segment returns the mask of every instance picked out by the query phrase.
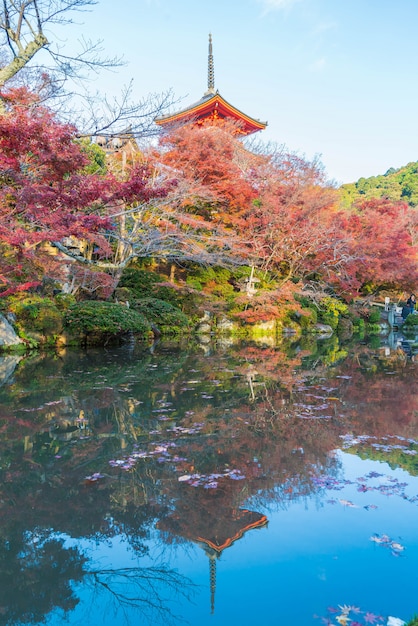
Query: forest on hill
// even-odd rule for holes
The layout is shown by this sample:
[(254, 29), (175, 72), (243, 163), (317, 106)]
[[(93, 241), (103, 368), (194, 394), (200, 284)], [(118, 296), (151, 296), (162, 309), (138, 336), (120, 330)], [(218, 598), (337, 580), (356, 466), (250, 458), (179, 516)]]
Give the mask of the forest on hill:
[(356, 182), (342, 185), (340, 189), (343, 206), (347, 208), (356, 202), (367, 199), (376, 198), (385, 198), (395, 202), (400, 201), (405, 202), (412, 207), (418, 206), (418, 161), (409, 163), (397, 169), (391, 168), (384, 174), (367, 178), (362, 177)]

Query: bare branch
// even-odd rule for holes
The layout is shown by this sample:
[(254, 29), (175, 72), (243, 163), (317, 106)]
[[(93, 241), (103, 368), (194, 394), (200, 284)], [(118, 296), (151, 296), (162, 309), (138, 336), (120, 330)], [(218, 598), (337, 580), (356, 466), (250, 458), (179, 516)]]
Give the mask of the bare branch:
[(60, 25), (73, 24), (72, 13), (85, 11), (96, 4), (95, 0), (3, 0), (3, 7), (0, 11), (0, 44), (2, 32), (13, 58), (7, 61), (0, 69), (0, 88), (10, 81), (24, 68), (30, 63), (32, 59), (42, 48), (50, 53), (56, 68), (67, 76), (77, 76), (82, 67), (96, 71), (101, 68), (118, 67), (121, 63), (120, 58), (108, 59), (102, 59), (98, 53), (102, 51), (100, 42), (94, 43), (82, 40), (82, 51), (74, 56), (66, 55), (58, 48), (53, 48), (44, 31), (45, 25), (50, 24)]

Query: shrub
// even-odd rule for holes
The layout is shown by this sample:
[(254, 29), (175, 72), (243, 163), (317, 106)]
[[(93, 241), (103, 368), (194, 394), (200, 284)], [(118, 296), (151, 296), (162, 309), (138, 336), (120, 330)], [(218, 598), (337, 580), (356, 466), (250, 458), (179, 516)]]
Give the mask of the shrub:
[(54, 300), (57, 308), (61, 311), (65, 311), (66, 310), (72, 305), (76, 303), (76, 299), (74, 295), (60, 293), (55, 296)]
[[(232, 270), (227, 268), (214, 266), (214, 267), (197, 266), (190, 269), (185, 283), (192, 288), (209, 294), (228, 302), (232, 302), (236, 294), (245, 291), (245, 285), (251, 274), (251, 267), (245, 266), (241, 266), (237, 267)], [(257, 275), (257, 290), (272, 288), (264, 279), (260, 279)]]
[(61, 333), (63, 323), (62, 314), (52, 299), (34, 295), (35, 296), (25, 297), (21, 299), (11, 300), (9, 310), (15, 315), (17, 328), (25, 334), (33, 332), (46, 336)]
[[(141, 269), (136, 267), (131, 267), (125, 270), (118, 286), (117, 296), (122, 287), (128, 289), (131, 296), (123, 299), (128, 300), (151, 297), (170, 302), (174, 307), (178, 302), (179, 296), (175, 290), (167, 285), (165, 277), (157, 273), (150, 270)], [(124, 294), (128, 293), (124, 289)]]
[(327, 324), (335, 330), (337, 328), (340, 315), (348, 313), (348, 308), (346, 304), (335, 298), (327, 296), (321, 300), (320, 307), (318, 314), (318, 320), (325, 324)]
[(365, 329), (365, 324), (364, 320), (360, 317), (354, 317), (352, 321), (353, 321), (353, 324), (355, 332), (364, 333)]
[(368, 345), (373, 349), (377, 349), (380, 347), (381, 343), (380, 337), (376, 334), (370, 334), (370, 336), (368, 339)]
[(373, 307), (370, 311), (368, 319), (369, 324), (377, 324), (380, 322), (381, 316), (381, 311), (377, 307)]
[(406, 318), (404, 324), (404, 328), (417, 328), (418, 326), (418, 315), (414, 314), (409, 314)]
[(135, 301), (133, 305), (136, 311), (138, 311), (151, 323), (156, 325), (161, 332), (166, 333), (177, 333), (188, 329), (189, 325), (189, 321), (186, 315), (177, 308), (165, 301), (154, 298), (143, 298), (145, 299)]
[(366, 327), (367, 334), (372, 335), (377, 335), (381, 333), (381, 328), (379, 324), (367, 324)]
[(231, 281), (233, 279), (231, 271), (225, 268), (199, 266), (196, 268), (192, 268), (190, 273), (186, 279), (186, 284), (190, 287), (199, 291), (203, 291), (221, 299), (226, 300), (230, 298), (234, 293), (234, 287)]
[(69, 307), (64, 316), (64, 328), (72, 335), (80, 338), (83, 342), (94, 343), (106, 343), (112, 338), (120, 338), (129, 333), (133, 333), (145, 336), (149, 335), (151, 330), (150, 322), (139, 312), (120, 304), (100, 301), (84, 301), (73, 305)]
[(317, 313), (316, 309), (309, 308), (301, 311), (301, 315), (299, 321), (300, 327), (301, 325), (302, 330), (306, 331), (314, 327), (317, 322)]

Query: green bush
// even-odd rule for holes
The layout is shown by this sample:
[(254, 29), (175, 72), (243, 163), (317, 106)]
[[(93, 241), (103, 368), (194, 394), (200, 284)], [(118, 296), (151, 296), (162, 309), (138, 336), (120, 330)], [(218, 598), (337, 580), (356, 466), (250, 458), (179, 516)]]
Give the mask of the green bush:
[(54, 299), (56, 306), (60, 311), (64, 311), (66, 310), (72, 305), (76, 303), (76, 299), (74, 295), (66, 294), (61, 294), (61, 293), (56, 295)]
[(348, 308), (346, 304), (335, 298), (328, 296), (321, 300), (320, 306), (318, 314), (318, 321), (330, 325), (332, 329), (336, 329), (338, 325), (340, 315), (348, 313)]
[(317, 322), (317, 313), (316, 309), (311, 308), (307, 308), (294, 313), (289, 316), (292, 321), (296, 321), (304, 332), (311, 330)]
[(367, 324), (366, 327), (367, 334), (372, 335), (378, 335), (381, 333), (381, 329), (380, 325), (376, 323), (373, 324), (369, 323), (371, 324)]
[(317, 310), (313, 308), (308, 308), (307, 310), (302, 312), (301, 323), (302, 329), (307, 328), (307, 329), (313, 327), (317, 322), (318, 317), (317, 312)]
[(155, 324), (162, 333), (176, 334), (189, 328), (189, 321), (186, 315), (177, 308), (165, 301), (154, 298), (144, 298), (133, 303), (133, 307), (143, 315), (150, 323)]
[(16, 317), (16, 327), (25, 334), (33, 332), (46, 336), (58, 334), (61, 332), (63, 323), (62, 314), (52, 299), (35, 296), (25, 297), (21, 299), (11, 300), (9, 309)]
[(414, 314), (409, 314), (406, 318), (404, 323), (404, 327), (408, 328), (414, 328), (418, 327), (418, 315)]
[(353, 324), (355, 332), (364, 333), (365, 329), (365, 324), (364, 320), (360, 317), (354, 317), (352, 321), (353, 321)]
[(124, 271), (123, 275), (119, 283), (117, 292), (123, 288), (128, 289), (131, 295), (126, 300), (138, 299), (145, 297), (151, 297), (163, 300), (169, 302), (174, 306), (178, 305), (179, 297), (175, 289), (168, 286), (159, 284), (167, 282), (167, 278), (155, 272), (135, 267), (130, 267)]
[(368, 345), (373, 349), (377, 349), (379, 348), (381, 344), (381, 340), (379, 336), (376, 334), (371, 334), (371, 335), (368, 339)]
[(190, 287), (199, 291), (203, 290), (215, 297), (218, 297), (224, 300), (229, 300), (234, 293), (234, 289), (233, 284), (229, 281), (233, 280), (231, 271), (225, 268), (198, 266), (190, 269), (190, 272), (186, 279), (186, 284)]
[(369, 324), (377, 324), (380, 322), (381, 316), (381, 312), (379, 308), (375, 307), (373, 307), (370, 311), (368, 319)]
[(72, 335), (86, 341), (94, 343), (108, 342), (110, 338), (119, 338), (128, 333), (133, 333), (145, 336), (149, 336), (151, 329), (150, 322), (139, 312), (120, 304), (100, 301), (85, 301), (73, 305), (69, 307), (64, 316), (64, 328)]
[[(200, 291), (204, 290), (207, 293), (226, 301), (231, 301), (234, 297), (244, 286), (251, 274), (251, 268), (247, 266), (241, 266), (237, 267), (232, 270), (222, 267), (212, 267), (196, 266), (189, 269), (188, 275), (186, 279), (186, 284), (194, 289)], [(265, 280), (261, 279), (257, 276), (258, 282), (257, 287), (258, 289), (270, 287)]]
[(295, 300), (300, 303), (303, 308), (310, 308), (312, 305), (312, 300), (306, 296), (296, 293), (294, 296)]

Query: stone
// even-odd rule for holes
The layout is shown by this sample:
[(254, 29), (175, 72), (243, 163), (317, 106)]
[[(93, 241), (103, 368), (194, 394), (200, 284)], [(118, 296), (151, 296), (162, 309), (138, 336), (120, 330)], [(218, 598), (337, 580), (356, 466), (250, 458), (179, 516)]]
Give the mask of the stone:
[(228, 318), (224, 316), (221, 317), (217, 319), (217, 328), (218, 332), (225, 333), (230, 333), (237, 329), (238, 325)]
[(21, 356), (15, 355), (5, 355), (0, 357), (0, 386), (8, 382), (11, 377), (12, 376), (17, 365), (22, 358)]
[(331, 337), (333, 334), (333, 330), (331, 326), (326, 324), (317, 323), (314, 328), (315, 332), (319, 335), (324, 338)]
[(15, 331), (11, 325), (4, 316), (0, 314), (0, 346), (12, 346), (22, 344), (23, 342), (18, 336)]

